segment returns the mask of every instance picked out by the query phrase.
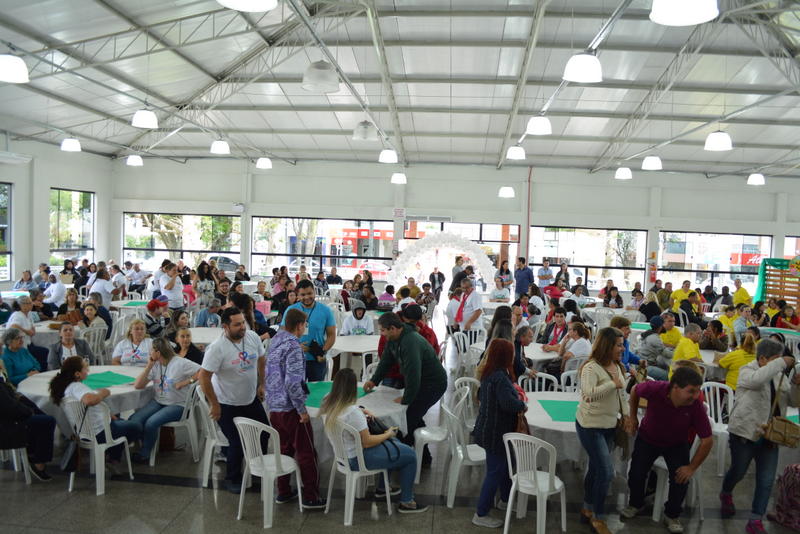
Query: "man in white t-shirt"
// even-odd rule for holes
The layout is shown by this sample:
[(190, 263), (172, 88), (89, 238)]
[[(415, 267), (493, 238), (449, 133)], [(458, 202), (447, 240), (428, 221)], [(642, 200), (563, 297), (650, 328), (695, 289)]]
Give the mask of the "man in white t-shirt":
[[(243, 454), (241, 441), (233, 421), (234, 417), (244, 417), (268, 424), (267, 416), (263, 406), (265, 377), (265, 354), (260, 338), (255, 332), (248, 330), (243, 313), (237, 307), (231, 307), (224, 310), (221, 317), (224, 335), (207, 347), (200, 372), (199, 382), (208, 402), (212, 419), (216, 420), (228, 440), (226, 481), (227, 489), (233, 493), (240, 493), (242, 478), (242, 464)], [(262, 449), (266, 452), (266, 441), (262, 439)]]
[(171, 263), (164, 267), (165, 274), (161, 278), (161, 294), (167, 297), (169, 309), (173, 312), (181, 311), (184, 307), (183, 292), (183, 284), (180, 277), (177, 264)]
[(44, 303), (50, 305), (54, 312), (65, 302), (66, 288), (59, 278), (54, 274), (49, 274), (49, 284), (44, 291), (44, 297), (45, 295)]
[(129, 290), (135, 292), (143, 292), (146, 288), (147, 279), (151, 277), (152, 274), (141, 269), (139, 263), (133, 265), (132, 270), (126, 275), (130, 282)]
[(461, 331), (465, 333), (469, 336), (470, 343), (474, 343), (477, 338), (477, 331), (471, 327), (476, 326), (480, 326), (480, 322), (482, 314), (482, 297), (474, 288), (472, 280), (468, 278), (461, 281), (461, 287), (463, 292), (461, 302), (456, 313), (456, 321), (459, 325)]

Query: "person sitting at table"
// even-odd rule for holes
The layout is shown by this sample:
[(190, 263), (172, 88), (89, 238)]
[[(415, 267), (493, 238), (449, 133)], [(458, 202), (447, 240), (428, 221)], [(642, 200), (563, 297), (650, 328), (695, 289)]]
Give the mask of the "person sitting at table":
[(575, 280), (576, 284), (570, 287), (570, 292), (574, 294), (580, 287), (584, 296), (589, 296), (589, 290), (583, 282), (583, 278), (579, 276)]
[(231, 295), (236, 294), (244, 294), (244, 287), (242, 283), (242, 282), (235, 281), (231, 286), (231, 290), (230, 291)]
[(739, 315), (733, 322), (733, 328), (736, 344), (739, 345), (748, 328), (754, 325), (751, 319), (752, 315), (752, 310), (748, 305), (744, 304), (739, 307)]
[(53, 318), (53, 311), (50, 305), (44, 302), (45, 298), (43, 293), (39, 290), (35, 290), (30, 292), (31, 293), (32, 307), (31, 315), (34, 322), (39, 322), (49, 320)]
[[(77, 356), (68, 358), (62, 362), (60, 370), (51, 381), (49, 386), (51, 399), (55, 405), (60, 406), (63, 399), (67, 397), (77, 400), (87, 407), (86, 412), (85, 424), (90, 427), (95, 434), (98, 443), (106, 443), (106, 437), (104, 432), (103, 413), (94, 407), (102, 402), (111, 395), (109, 388), (104, 388), (94, 391), (82, 382), (89, 376), (89, 364), (81, 357)], [(112, 440), (123, 436), (127, 438), (130, 445), (142, 437), (140, 424), (112, 416), (109, 424)], [(120, 473), (119, 464), (125, 445), (121, 444), (106, 450), (109, 461), (108, 468), (114, 474)]]
[[(521, 328), (525, 326), (530, 326), (530, 321), (534, 319), (532, 316), (530, 320), (525, 318), (523, 315), (523, 311), (520, 306), (511, 306), (511, 315), (512, 326), (515, 332)], [(530, 305), (529, 307), (529, 314), (533, 311)]]
[(698, 342), (702, 333), (701, 329), (697, 324), (691, 323), (684, 328), (684, 333), (673, 354), (673, 368), (670, 369), (669, 377), (671, 378), (674, 370), (674, 363), (681, 360), (690, 360), (699, 363), (703, 363)]
[(296, 290), (290, 290), (284, 293), (284, 298), (279, 304), (277, 309), (281, 318), (287, 309), (293, 305), (298, 302), (297, 294)]
[(525, 356), (524, 352), (526, 347), (534, 342), (533, 329), (527, 325), (523, 325), (515, 330), (514, 337), (514, 348), (515, 352), (513, 370), (514, 368), (514, 375), (518, 377), (526, 373), (530, 376), (536, 376), (537, 372), (533, 366), (533, 361)]
[(568, 324), (568, 331), (559, 346), (559, 358), (553, 361), (546, 366), (546, 372), (555, 376), (559, 381), (562, 374), (567, 371), (574, 370), (578, 370), (580, 360), (584, 360), (589, 357), (592, 348), (591, 339), (591, 332), (587, 326), (580, 322), (573, 322)]
[(333, 284), (334, 285), (342, 285), (342, 278), (337, 273), (337, 267), (331, 267), (330, 273), (326, 277), (326, 281), (329, 285)]
[(219, 314), (221, 307), (220, 299), (213, 298), (208, 302), (208, 306), (198, 312), (195, 318), (195, 327), (220, 327), (221, 321)]
[(70, 322), (63, 322), (60, 327), (59, 334), (60, 340), (49, 347), (48, 356), (48, 370), (55, 370), (60, 369), (62, 362), (67, 358), (75, 356), (80, 356), (89, 360), (90, 365), (96, 364), (96, 359), (91, 348), (87, 342), (80, 338), (75, 338), (74, 327)]
[(632, 422), (627, 404), (624, 400), (625, 370), (619, 361), (624, 350), (622, 333), (617, 329), (607, 326), (599, 331), (587, 361), (581, 366), (579, 383), (580, 399), (575, 418), (578, 439), (588, 456), (589, 464), (585, 474), (583, 504), (580, 514), (580, 520), (591, 524), (592, 530), (599, 534), (610, 534), (606, 521), (605, 502), (614, 474), (613, 452), (615, 431), (620, 414), (626, 431), (632, 432)]
[(176, 355), (191, 360), (201, 366), (204, 354), (193, 342), (190, 329), (186, 327), (178, 328), (173, 345)]
[(702, 329), (705, 329), (707, 325), (707, 321), (703, 319), (703, 315), (701, 311), (695, 311), (700, 309), (699, 296), (695, 291), (690, 291), (686, 299), (681, 300), (678, 308), (685, 313), (689, 323), (696, 324)]
[(754, 325), (758, 327), (766, 327), (770, 326), (770, 322), (771, 318), (766, 312), (766, 303), (763, 301), (756, 301), (752, 308), (752, 312), (751, 319)]
[(717, 293), (716, 293), (711, 285), (706, 285), (701, 295), (704, 300), (712, 306), (713, 306), (718, 297)]
[(619, 294), (619, 289), (615, 286), (611, 286), (603, 297), (603, 306), (614, 309), (619, 309), (624, 308), (624, 303), (622, 298)]
[(347, 316), (344, 320), (339, 334), (343, 336), (354, 335), (374, 335), (374, 329), (373, 321), (371, 317), (366, 316), (366, 309), (364, 305), (361, 301), (351, 300), (351, 315)]
[(744, 339), (739, 348), (728, 353), (719, 353), (715, 354), (714, 363), (720, 367), (727, 370), (724, 383), (736, 392), (739, 375), (739, 369), (752, 361), (756, 358), (756, 339), (749, 333), (744, 336)]
[(32, 315), (32, 299), (28, 296), (22, 296), (16, 301), (20, 309), (11, 314), (6, 324), (6, 328), (15, 328), (23, 335), (23, 345), (36, 359), (42, 369), (46, 368), (47, 362), (47, 349), (36, 345), (32, 342), (32, 338), (36, 333), (35, 327)]
[(657, 315), (649, 320), (650, 329), (641, 334), (638, 349), (638, 357), (646, 362), (647, 376), (657, 380), (667, 380), (668, 375), (668, 371), (672, 363), (673, 349), (665, 346), (660, 335), (663, 331), (664, 317)]
[(149, 457), (159, 435), (160, 427), (167, 423), (180, 420), (186, 403), (188, 400), (189, 386), (196, 382), (199, 375), (200, 365), (188, 359), (177, 357), (168, 341), (164, 338), (156, 338), (152, 343), (152, 347), (146, 364), (134, 383), (134, 389), (141, 390), (152, 382), (155, 395), (146, 405), (138, 409), (127, 421), (138, 424), (142, 433), (142, 445), (138, 452), (134, 454), (132, 460), (137, 463), (144, 464), (149, 463)]
[(422, 285), (422, 292), (417, 296), (415, 300), (417, 304), (426, 308), (429, 312), (431, 307), (437, 303), (436, 296), (432, 291), (430, 283), (427, 282)]
[(99, 317), (97, 313), (97, 308), (94, 303), (88, 301), (83, 305), (82, 314), (83, 312), (83, 317), (80, 323), (80, 327), (91, 328), (106, 328), (106, 325), (102, 318)]
[(38, 284), (32, 279), (31, 270), (23, 270), (21, 277), (14, 285), (12, 289), (15, 290), (26, 290), (28, 291), (38, 289)]
[(76, 324), (82, 319), (82, 313), (77, 290), (70, 288), (66, 290), (64, 303), (61, 304), (58, 309), (56, 318), (57, 320), (66, 321)]
[(44, 291), (44, 298), (43, 302), (51, 308), (51, 311), (57, 311), (58, 307), (64, 303), (66, 291), (67, 289), (61, 281), (55, 274), (51, 274), (49, 278), (49, 284)]
[(218, 290), (213, 297), (219, 299), (223, 308), (228, 307), (228, 300), (231, 295), (231, 288), (230, 281), (226, 279), (218, 282)]
[(528, 322), (530, 318), (530, 302), (528, 294), (521, 294), (517, 300), (512, 303), (512, 308), (516, 307), (520, 308), (523, 318)]
[(385, 286), (384, 291), (378, 298), (380, 308), (391, 308), (396, 304), (395, 289), (393, 285), (389, 284)]
[(563, 280), (557, 280), (554, 284), (546, 286), (540, 290), (544, 293), (552, 300), (558, 301), (564, 294), (565, 289)]
[(616, 328), (622, 332), (623, 336), (623, 342), (624, 350), (620, 360), (625, 369), (633, 374), (632, 366), (640, 365), (639, 364), (641, 360), (639, 356), (631, 351), (630, 347), (629, 338), (631, 331), (631, 321), (626, 317), (620, 315), (616, 315), (611, 318), (610, 325), (612, 328)]
[(778, 332), (774, 332), (776, 333), (771, 333), (767, 338), (778, 342), (784, 346), (784, 356), (794, 357), (792, 350), (789, 346), (786, 345), (786, 340), (783, 334)]
[(566, 310), (561, 307), (555, 307), (553, 314), (553, 321), (549, 323), (537, 341), (542, 344), (542, 350), (546, 352), (556, 352), (560, 350), (559, 344), (566, 334), (567, 329), (566, 316)]
[(661, 315), (664, 320), (663, 327), (663, 331), (660, 335), (662, 341), (665, 346), (672, 349), (676, 348), (681, 339), (681, 332), (675, 325), (675, 315), (671, 312), (666, 312)]
[(145, 322), (139, 319), (135, 319), (130, 323), (124, 339), (117, 343), (112, 354), (112, 365), (122, 365), (142, 367), (146, 366), (151, 352), (153, 340), (146, 336), (146, 327)]
[(662, 311), (660, 305), (659, 307), (657, 296), (653, 291), (647, 293), (642, 304), (638, 308), (639, 312), (643, 314), (648, 322), (654, 317), (660, 315)]
[[(359, 281), (353, 281), (352, 288), (349, 292), (349, 299), (361, 300), (361, 295), (364, 284), (360, 280), (361, 276), (357, 274), (355, 278)], [(345, 310), (349, 312), (349, 309)]]
[(144, 317), (144, 321), (147, 335), (153, 338), (162, 336), (167, 325), (167, 319), (164, 315), (164, 311), (168, 306), (168, 300), (159, 297), (150, 300), (146, 306), (146, 312)]
[(263, 301), (268, 301), (272, 300), (272, 295), (267, 289), (267, 282), (263, 280), (259, 280), (257, 284), (256, 290), (252, 295), (259, 295)]
[(662, 311), (667, 311), (671, 309), (670, 301), (672, 293), (672, 282), (665, 282), (664, 287), (656, 292), (658, 303)]
[(250, 281), (250, 275), (246, 271), (245, 264), (239, 264), (235, 272), (234, 277), (234, 281)]
[(40, 372), (43, 368), (37, 360), (24, 345), (24, 335), (18, 328), (8, 328), (3, 335), (3, 344), (5, 348), (3, 351), (2, 358), (11, 383), (16, 386), (24, 379)]
[(565, 321), (568, 323), (572, 322), (573, 317), (581, 318), (581, 314), (576, 301), (570, 298), (562, 299), (564, 301), (562, 306), (566, 312), (565, 317)]
[(772, 318), (781, 311), (781, 309), (778, 303), (778, 299), (774, 297), (769, 297), (767, 301), (767, 306), (765, 310), (770, 319), (770, 324), (767, 326), (771, 326)]
[(71, 283), (73, 284), (77, 281), (75, 280), (81, 276), (77, 271), (74, 266), (74, 262), (69, 259), (65, 259), (63, 265), (63, 269), (59, 273), (60, 276), (65, 276), (67, 281), (66, 283)]
[[(378, 309), (378, 300), (375, 295), (374, 290), (372, 286), (364, 286), (362, 290), (362, 302), (365, 306), (367, 310), (374, 310)], [(420, 297), (422, 297), (424, 293), (420, 293)]]
[(629, 304), (624, 308), (627, 310), (633, 310), (638, 311), (644, 303), (644, 297), (643, 292), (637, 289), (633, 289), (631, 293), (631, 300)]
[(776, 327), (779, 328), (795, 330), (796, 331), (800, 330), (800, 319), (795, 312), (794, 308), (790, 305), (786, 305), (777, 316)]
[(46, 471), (46, 464), (52, 460), (53, 452), (54, 431), (56, 423), (55, 418), (45, 414), (30, 400), (16, 392), (13, 386), (5, 380), (2, 361), (0, 358), (0, 450), (26, 448), (30, 459), (29, 470), (34, 477), (43, 482), (52, 480), (52, 476)]
[(169, 341), (174, 343), (177, 330), (182, 327), (186, 327), (187, 328), (191, 326), (189, 314), (185, 310), (181, 310), (173, 313), (168, 324), (164, 330), (163, 337), (166, 337)]
[(519, 415), (527, 411), (527, 406), (514, 386), (516, 381), (513, 372), (514, 347), (511, 342), (501, 339), (494, 339), (486, 351), (485, 364), (479, 376), (480, 386), (478, 390), (479, 410), (472, 434), (476, 444), (485, 449), (486, 461), (485, 477), (481, 488), (476, 511), (471, 522), (478, 527), (498, 528), (503, 525), (503, 520), (496, 518), (492, 518), (489, 514), (495, 503), (496, 493), (500, 491), (500, 502), (508, 504), (511, 485), (503, 436), (516, 430)]
[(406, 286), (402, 286), (398, 291), (397, 296), (398, 300), (392, 311), (396, 313), (402, 309), (403, 305), (415, 303), (417, 302), (411, 296), (410, 289)]
[(721, 322), (715, 319), (708, 322), (708, 324), (701, 337), (699, 344), (701, 350), (713, 350), (717, 352), (727, 352), (729, 344), (729, 340), (728, 335), (724, 332), (724, 328)]
[(112, 332), (113, 322), (109, 311), (103, 304), (101, 294), (92, 291), (89, 295), (88, 301), (94, 303), (97, 309), (97, 315), (105, 322), (107, 327), (106, 340), (109, 339)]
[(498, 277), (495, 280), (496, 287), (492, 291), (489, 296), (489, 302), (501, 302), (508, 303), (510, 299), (510, 294), (509, 289), (505, 286), (502, 278)]
[(329, 289), (328, 283), (327, 283), (324, 271), (320, 270), (313, 281), (315, 289), (318, 293), (323, 294)]

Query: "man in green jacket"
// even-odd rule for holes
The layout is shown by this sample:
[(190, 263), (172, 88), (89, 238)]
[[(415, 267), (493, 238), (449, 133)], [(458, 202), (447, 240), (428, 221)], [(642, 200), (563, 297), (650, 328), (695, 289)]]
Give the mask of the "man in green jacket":
[[(418, 428), (425, 426), (423, 418), (432, 405), (440, 400), (447, 388), (447, 375), (435, 352), (429, 343), (415, 330), (414, 325), (404, 323), (396, 313), (385, 313), (379, 320), (381, 335), (385, 336), (388, 342), (373, 377), (362, 386), (367, 393), (381, 382), (387, 372), (395, 363), (399, 364), (401, 373), (405, 378), (405, 388), (402, 396), (394, 401), (406, 405), (407, 433), (402, 440), (410, 446), (414, 445), (414, 431)], [(429, 458), (428, 452), (423, 461)]]

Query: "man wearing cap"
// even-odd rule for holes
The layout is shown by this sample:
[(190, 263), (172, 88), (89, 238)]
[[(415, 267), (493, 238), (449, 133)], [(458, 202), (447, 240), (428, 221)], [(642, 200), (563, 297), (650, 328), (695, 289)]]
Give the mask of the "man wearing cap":
[(643, 333), (640, 337), (640, 342), (638, 350), (639, 357), (647, 362), (647, 375), (657, 380), (666, 380), (668, 375), (668, 370), (671, 364), (673, 353), (673, 349), (666, 347), (661, 339), (660, 335), (663, 331), (664, 319), (660, 316), (653, 316), (650, 321), (650, 329)]
[(146, 304), (147, 311), (144, 318), (147, 334), (152, 338), (159, 337), (162, 335), (167, 323), (164, 313), (165, 308), (168, 306), (168, 300), (162, 296), (151, 300)]

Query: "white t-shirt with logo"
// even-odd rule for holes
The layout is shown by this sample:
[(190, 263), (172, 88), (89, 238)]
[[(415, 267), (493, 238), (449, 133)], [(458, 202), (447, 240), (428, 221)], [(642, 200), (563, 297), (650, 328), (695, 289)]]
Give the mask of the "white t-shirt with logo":
[[(367, 419), (361, 409), (357, 405), (352, 405), (341, 413), (339, 417), (339, 421), (352, 427), (359, 432), (368, 428)], [(349, 458), (356, 457), (357, 451), (356, 443), (349, 433), (343, 433), (343, 441)]]
[[(462, 321), (458, 324), (463, 332), (465, 329), (465, 324), (476, 310), (482, 311), (482, 297), (475, 289), (466, 297), (467, 299), (465, 303), (464, 302)], [(481, 324), (480, 319), (473, 322), (473, 325), (477, 326)], [(462, 294), (462, 300), (464, 297)]]
[(187, 395), (190, 388), (187, 386), (180, 389), (176, 389), (175, 384), (186, 380), (195, 375), (200, 368), (200, 366), (190, 360), (176, 356), (171, 358), (166, 367), (159, 362), (155, 363), (148, 374), (148, 380), (152, 380), (154, 385), (155, 401), (162, 405), (184, 405), (187, 399)]
[(161, 280), (161, 293), (168, 298), (168, 306), (171, 308), (180, 308), (184, 306), (183, 295), (183, 285), (179, 276), (176, 276), (174, 284), (170, 290), (166, 288), (167, 284), (173, 279), (170, 276), (165, 274)]
[(115, 346), (112, 356), (112, 360), (115, 358), (121, 358), (121, 365), (141, 367), (146, 367), (152, 348), (152, 339), (148, 338), (144, 338), (141, 343), (135, 344), (129, 339), (125, 338)]
[[(98, 406), (88, 406), (85, 419), (83, 422), (84, 427), (90, 424), (95, 435), (104, 431), (103, 418), (103, 414), (101, 410)], [(76, 381), (69, 384), (65, 390), (65, 397), (73, 398), (79, 401), (87, 394), (97, 394), (97, 391), (92, 390), (86, 385), (81, 382)], [(80, 429), (81, 421), (75, 421), (76, 426)]]
[(206, 349), (203, 360), (202, 368), (213, 373), (211, 382), (219, 403), (236, 406), (245, 406), (251, 404), (256, 396), (258, 376), (258, 358), (264, 356), (264, 351), (262, 343), (258, 335), (248, 329), (243, 339), (235, 342), (224, 335), (209, 345)]

